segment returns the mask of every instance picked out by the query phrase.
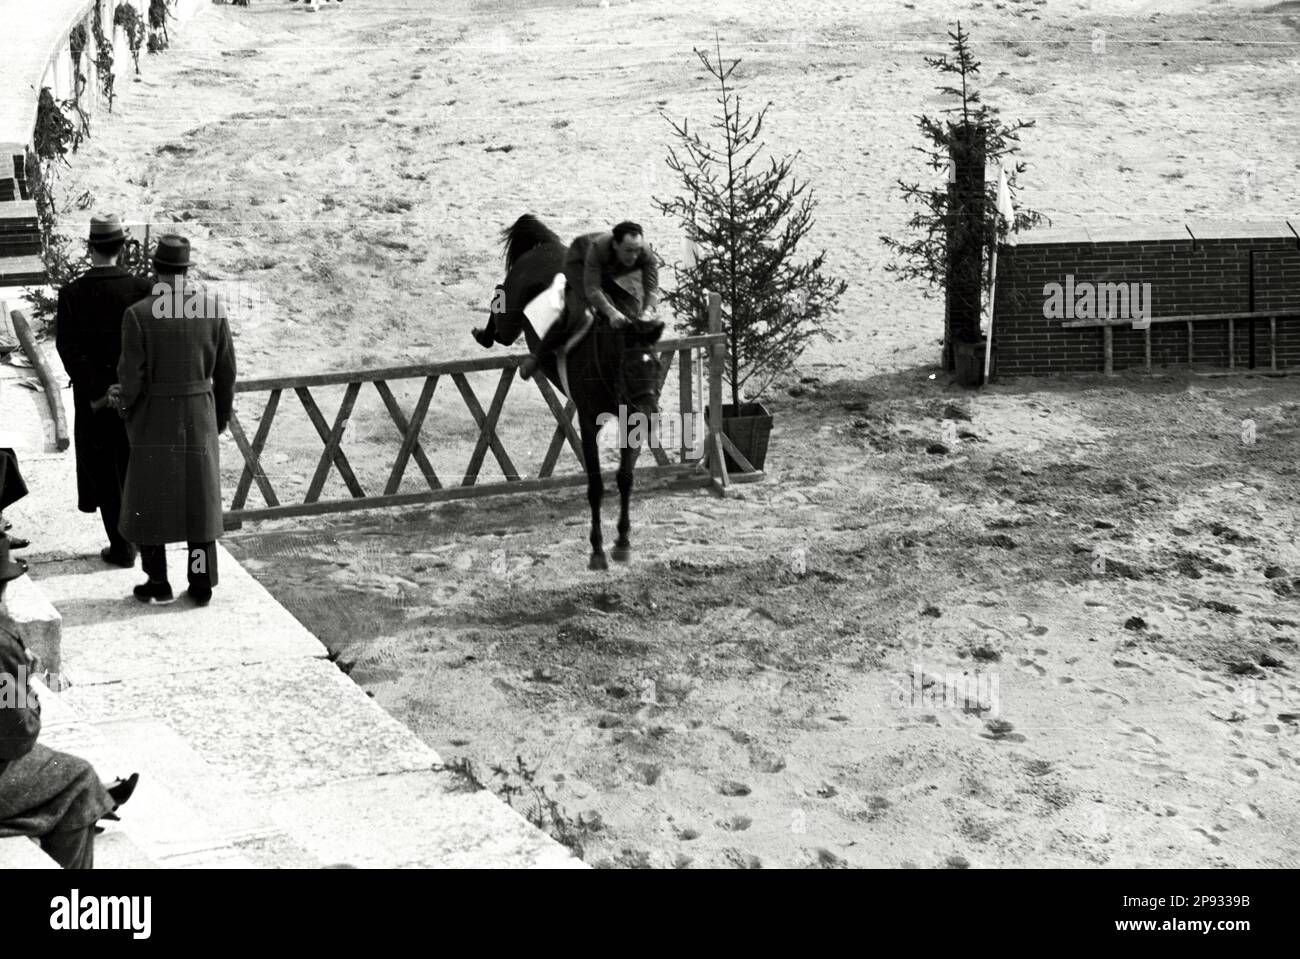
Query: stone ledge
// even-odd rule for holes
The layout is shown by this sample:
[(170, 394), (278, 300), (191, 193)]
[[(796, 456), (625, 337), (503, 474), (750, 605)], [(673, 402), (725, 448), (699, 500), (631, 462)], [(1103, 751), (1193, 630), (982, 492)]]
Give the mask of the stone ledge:
[(0, 606), (0, 624), (19, 636), (30, 650), (40, 657), (40, 667), (44, 672), (52, 689), (61, 688), (61, 649), (62, 617), (28, 574), (11, 581)]
[(84, 721), (95, 724), (127, 720), (163, 719), (219, 776), (243, 785), (252, 797), (291, 788), (308, 788), (336, 780), (428, 769), (440, 760), (438, 754), (376, 704), (332, 663), (318, 659), (291, 659), (253, 667), (229, 666), (200, 671), (151, 676), (148, 680), (73, 686), (61, 698)]
[(307, 790), (290, 790), (267, 798), (270, 815), (305, 848), (324, 863), (344, 863), (361, 868), (587, 868), (583, 862), (486, 791), (460, 792), (454, 789), (450, 773), (410, 772), (401, 774), (330, 783)]
[(67, 643), (59, 666), (66, 681), (77, 686), (148, 679), (152, 676), (276, 662), (293, 659), (325, 659), (328, 650), (219, 545), (218, 566), (221, 578), (209, 607), (196, 607), (184, 594), (183, 568), (185, 547), (179, 543), (167, 549), (177, 601), (165, 606), (144, 605), (133, 599), (132, 588), (142, 580), (141, 570), (110, 567), (95, 556), (32, 565), (40, 587), (70, 625), (76, 623), (76, 643)]
[(26, 837), (0, 837), (0, 870), (21, 869), (59, 869), (58, 864), (40, 849), (38, 845)]

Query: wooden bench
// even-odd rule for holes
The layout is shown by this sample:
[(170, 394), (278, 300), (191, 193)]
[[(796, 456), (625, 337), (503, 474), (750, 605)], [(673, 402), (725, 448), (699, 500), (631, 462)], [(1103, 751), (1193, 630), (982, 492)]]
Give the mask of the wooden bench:
[[(1195, 314), (1150, 318), (1144, 330), (1145, 361), (1144, 368), (1149, 372), (1151, 368), (1151, 326), (1155, 324), (1174, 323), (1185, 323), (1188, 331), (1187, 360), (1189, 367), (1194, 363), (1194, 323), (1199, 321), (1206, 322), (1227, 321), (1227, 341), (1228, 369), (1235, 369), (1234, 342), (1234, 322), (1240, 320), (1254, 320), (1265, 319), (1269, 321), (1269, 371), (1277, 372), (1277, 320), (1279, 316), (1293, 316), (1295, 311), (1276, 311), (1235, 312), (1211, 314)], [(1062, 328), (1103, 328), (1104, 373), (1113, 374), (1113, 327), (1132, 325), (1134, 321), (1129, 318), (1096, 318), (1098, 319), (1067, 320), (1062, 323)]]

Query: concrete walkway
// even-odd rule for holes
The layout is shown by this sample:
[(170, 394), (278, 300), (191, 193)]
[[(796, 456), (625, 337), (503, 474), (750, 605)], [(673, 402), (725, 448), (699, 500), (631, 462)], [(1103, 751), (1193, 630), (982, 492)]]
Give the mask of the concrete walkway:
[[(44, 397), (13, 385), (25, 372), (4, 366), (0, 388), (0, 423), (16, 447), (31, 494), (8, 510), (16, 532), (33, 540), (27, 556), (35, 582), (62, 616), (63, 693), (45, 693), (43, 744), (85, 756), (106, 780), (138, 770), (142, 779), (133, 800), (97, 843), (97, 867), (315, 867), (337, 863), (361, 867), (582, 867), (583, 863), (487, 792), (466, 792), (452, 774), (431, 771), (440, 756), (378, 706), (327, 659), (327, 650), (223, 549), (219, 550), (220, 583), (210, 606), (198, 609), (182, 595), (170, 606), (142, 606), (130, 596), (141, 571), (109, 568), (97, 558), (104, 536), (97, 515), (77, 513), (72, 451), (55, 453), (40, 419)], [(172, 557), (173, 582), (183, 583), (183, 555)], [(54, 350), (47, 349), (52, 365), (63, 375)], [(63, 397), (71, 416), (70, 390)]]

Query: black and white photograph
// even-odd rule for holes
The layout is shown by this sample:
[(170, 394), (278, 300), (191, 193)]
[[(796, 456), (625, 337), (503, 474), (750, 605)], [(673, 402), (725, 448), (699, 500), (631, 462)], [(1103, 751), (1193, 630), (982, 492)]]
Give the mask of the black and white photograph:
[[(1272, 0), (0, 0), (0, 883), (46, 870), (37, 927), (149, 937), (146, 901), (115, 909), (95, 872), (250, 870), (931, 870), (1110, 874), (1109, 892), (1059, 907), (1122, 940), (1129, 928), (1249, 940), (1254, 902), (1233, 875), (1300, 867), (1300, 1)], [(1200, 878), (1151, 882), (1147, 869)], [(310, 886), (356, 883), (335, 871)]]

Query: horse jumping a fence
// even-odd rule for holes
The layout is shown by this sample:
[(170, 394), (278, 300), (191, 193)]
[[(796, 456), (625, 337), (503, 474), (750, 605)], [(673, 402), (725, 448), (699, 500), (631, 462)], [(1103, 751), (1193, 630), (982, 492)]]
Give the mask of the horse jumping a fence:
[[(555, 469), (567, 444), (581, 466), (585, 463), (582, 444), (573, 422), (576, 410), (572, 402), (562, 403), (545, 375), (532, 378), (556, 424), (546, 453), (534, 476), (522, 475), (497, 433), (507, 397), (526, 354), (515, 354), (377, 369), (249, 379), (236, 383), (236, 409), (230, 420), (231, 433), (244, 465), (224, 521), (226, 530), (237, 529), (246, 521), (420, 504), (505, 493), (534, 491), (587, 483), (585, 472), (556, 475)], [(658, 446), (650, 447), (656, 465), (639, 468), (639, 474), (671, 478), (683, 485), (711, 486), (719, 490), (736, 480), (758, 478), (761, 474), (728, 474), (723, 451), (735, 449), (722, 431), (721, 410), (724, 336), (721, 331), (720, 297), (715, 293), (710, 300), (710, 334), (662, 340), (650, 347), (660, 362), (660, 385), (666, 381), (675, 357), (678, 365), (681, 423), (694, 422), (702, 412), (706, 424), (702, 457), (684, 434), (675, 458)], [(283, 502), (262, 459), (282, 399), (287, 390), (298, 397), (324, 448), (301, 502)], [(342, 443), (361, 389), (369, 383), (377, 391), (401, 439), (382, 491), (366, 490), (356, 476)], [(422, 443), (421, 434), (437, 385), (448, 377), (457, 388), (479, 432), (462, 477), (449, 486), (437, 475)], [(467, 378), (468, 373), (501, 370), (486, 412)], [(314, 388), (345, 386), (343, 399), (331, 424), (311, 394)], [(240, 400), (259, 394), (268, 394), (254, 432), (250, 435), (239, 413)], [(400, 381), (423, 381), (413, 408), (404, 410), (391, 385)], [(350, 495), (346, 498), (321, 499), (331, 471), (338, 472)], [(411, 460), (416, 461), (426, 488), (415, 491), (400, 491)], [(479, 473), (490, 451), (505, 478), (495, 482), (479, 482)], [(265, 505), (248, 503), (255, 486)]]

